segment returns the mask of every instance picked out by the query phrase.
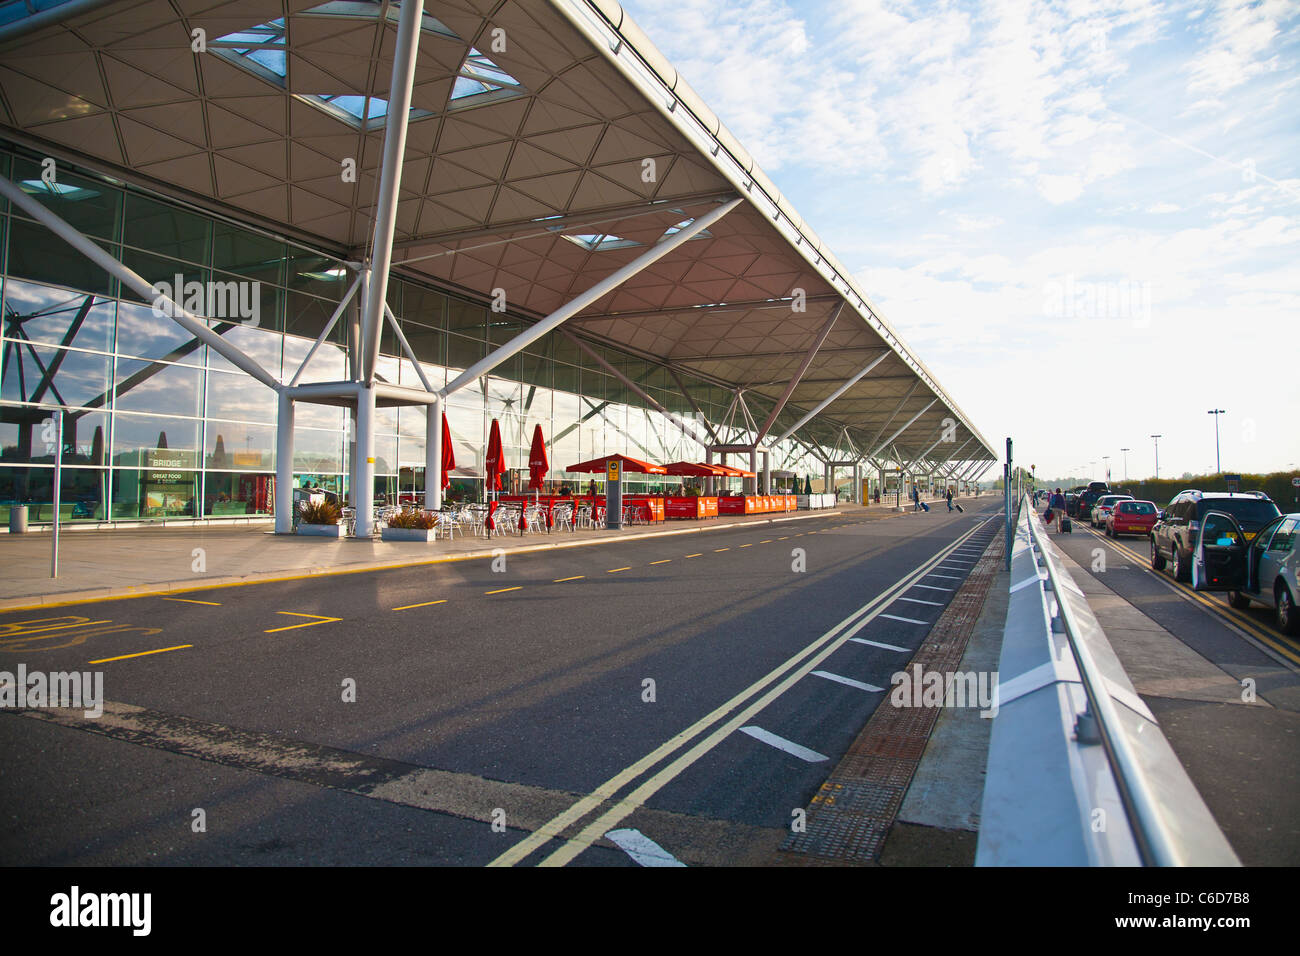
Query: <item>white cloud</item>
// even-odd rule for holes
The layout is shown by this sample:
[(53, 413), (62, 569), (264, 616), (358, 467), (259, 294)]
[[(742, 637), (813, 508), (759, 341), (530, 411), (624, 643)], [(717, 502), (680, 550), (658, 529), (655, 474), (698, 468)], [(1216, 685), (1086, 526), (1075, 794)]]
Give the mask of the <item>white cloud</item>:
[(1275, 43), (1283, 21), (1295, 18), (1297, 9), (1289, 0), (1221, 0), (1204, 24), (1211, 34), (1210, 46), (1190, 61), (1187, 67), (1189, 92), (1217, 96), (1238, 87), (1256, 76), (1277, 70), (1281, 66)]

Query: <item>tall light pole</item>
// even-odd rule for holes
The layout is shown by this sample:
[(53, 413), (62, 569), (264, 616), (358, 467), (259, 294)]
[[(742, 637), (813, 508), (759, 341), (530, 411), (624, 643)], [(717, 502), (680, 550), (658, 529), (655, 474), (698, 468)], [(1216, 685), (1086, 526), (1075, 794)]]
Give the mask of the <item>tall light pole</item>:
[(1216, 452), (1216, 474), (1222, 474), (1219, 447), (1219, 416), (1225, 413), (1225, 410), (1216, 408), (1217, 409), (1208, 410), (1207, 413), (1215, 416)]
[(1154, 439), (1155, 445), (1155, 477), (1157, 480), (1159, 476), (1158, 463), (1158, 439), (1163, 436), (1159, 434), (1154, 434), (1150, 436)]
[(1121, 448), (1121, 450), (1124, 454), (1123, 460), (1124, 464), (1124, 481), (1127, 482), (1127, 451), (1132, 450), (1129, 448)]
[(1108, 464), (1110, 456), (1102, 456), (1102, 459), (1105, 464), (1106, 474), (1106, 480), (1109, 485), (1110, 479), (1109, 464)]

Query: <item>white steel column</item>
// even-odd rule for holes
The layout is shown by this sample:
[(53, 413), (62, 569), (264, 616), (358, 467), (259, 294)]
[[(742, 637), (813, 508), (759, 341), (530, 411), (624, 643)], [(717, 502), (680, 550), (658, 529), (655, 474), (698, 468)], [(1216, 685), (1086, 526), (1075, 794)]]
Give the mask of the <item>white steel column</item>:
[(771, 451), (765, 451), (761, 453), (763, 462), (762, 467), (762, 488), (761, 493), (767, 496), (771, 494)]
[(840, 300), (835, 307), (804, 357), (801, 363), (755, 436), (755, 444), (762, 443), (780, 413), (783, 409), (834, 326), (845, 304), (844, 300)]
[(442, 401), (436, 401), (426, 407), (426, 447), (425, 464), (426, 476), (425, 509), (435, 511), (440, 510), (442, 505), (442, 485), (441, 481), (443, 432), (442, 421)]
[(744, 198), (736, 198), (705, 214), (668, 239), (654, 245), (651, 249), (554, 312), (538, 323), (525, 330), (477, 362), (442, 389), (439, 394), (444, 397), (475, 381), (514, 355), (611, 291), (716, 222), (743, 202)]
[(796, 431), (822, 411), (851, 387), (859, 381), (890, 355), (891, 351), (885, 351), (837, 389), (778, 438), (776, 443), (786, 440)]
[(357, 461), (356, 466), (357, 486), (354, 490), (353, 503), (356, 512), (354, 536), (363, 539), (370, 538), (373, 528), (374, 479), (375, 464), (374, 447), (375, 393), (373, 388), (362, 385), (357, 394)]
[(380, 344), (389, 274), (413, 84), (423, 11), (423, 0), (405, 0), (401, 6), (389, 89), (379, 193), (376, 205), (374, 237), (362, 324), (364, 348), (362, 359), (362, 380), (367, 386), (373, 382)]
[(291, 534), (293, 529), (293, 483), (294, 422), (295, 412), (293, 399), (281, 391), (278, 395), (276, 454), (276, 474), (274, 498), (274, 529), (276, 534)]
[(937, 396), (928, 403), (892, 435), (876, 449), (872, 453), (870, 457), (873, 457), (896, 439), (933, 406), (938, 401)]

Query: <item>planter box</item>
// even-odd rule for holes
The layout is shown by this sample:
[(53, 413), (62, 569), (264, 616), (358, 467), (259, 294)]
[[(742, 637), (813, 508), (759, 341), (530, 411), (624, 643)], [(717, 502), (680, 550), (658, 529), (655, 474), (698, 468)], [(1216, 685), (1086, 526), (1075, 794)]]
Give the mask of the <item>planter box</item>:
[(297, 528), (297, 535), (316, 536), (335, 538), (342, 538), (344, 535), (344, 529), (341, 524), (325, 525), (320, 525), (300, 523)]
[(436, 529), (396, 528), (386, 527), (381, 530), (381, 540), (386, 541), (421, 542), (428, 543), (436, 540)]

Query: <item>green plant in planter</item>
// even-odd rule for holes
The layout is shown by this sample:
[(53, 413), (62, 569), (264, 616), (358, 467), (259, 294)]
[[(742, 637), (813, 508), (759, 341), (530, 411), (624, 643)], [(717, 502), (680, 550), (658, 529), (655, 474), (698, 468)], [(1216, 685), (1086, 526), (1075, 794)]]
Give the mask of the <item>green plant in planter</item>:
[(420, 510), (409, 510), (393, 515), (387, 522), (388, 527), (393, 528), (424, 530), (430, 530), (436, 527), (437, 517), (433, 512)]
[(337, 525), (343, 516), (340, 507), (327, 499), (321, 503), (305, 502), (300, 506), (300, 519), (301, 523), (312, 525)]

